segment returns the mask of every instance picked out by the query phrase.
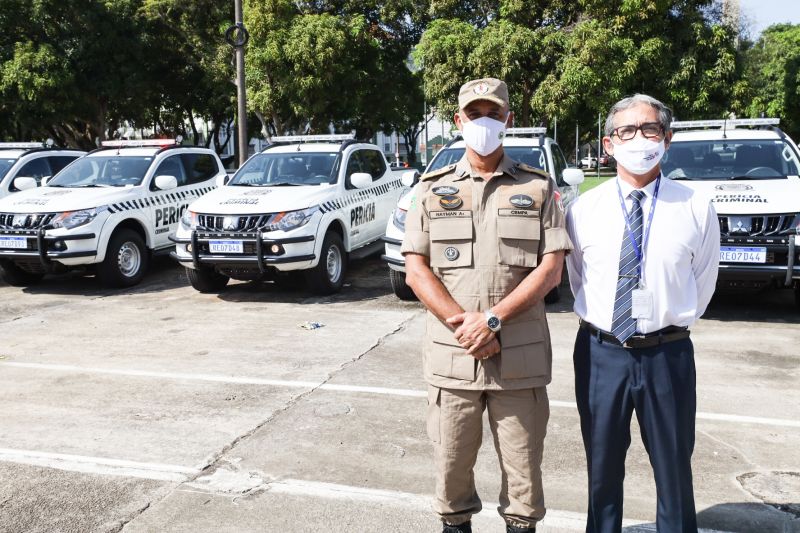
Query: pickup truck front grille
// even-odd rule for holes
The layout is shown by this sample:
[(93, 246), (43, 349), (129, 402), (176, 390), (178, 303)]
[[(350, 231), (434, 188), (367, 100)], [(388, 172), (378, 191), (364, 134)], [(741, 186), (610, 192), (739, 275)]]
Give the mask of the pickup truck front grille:
[(50, 223), (56, 215), (55, 213), (35, 213), (31, 214), (17, 213), (0, 213), (0, 229), (13, 230), (36, 230)]
[(788, 231), (792, 229), (792, 224), (797, 214), (779, 214), (775, 215), (719, 215), (720, 232), (723, 237), (744, 237), (767, 236), (778, 236), (787, 234)]
[(260, 229), (265, 226), (272, 217), (272, 214), (256, 215), (244, 215), (240, 216), (232, 215), (220, 215), (198, 214), (198, 230), (205, 231), (213, 231), (218, 232), (222, 231), (233, 232), (241, 232), (254, 231)]

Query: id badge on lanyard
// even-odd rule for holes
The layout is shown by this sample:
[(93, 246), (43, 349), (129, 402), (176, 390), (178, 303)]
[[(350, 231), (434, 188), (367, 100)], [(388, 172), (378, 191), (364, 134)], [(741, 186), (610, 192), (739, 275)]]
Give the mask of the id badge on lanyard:
[(625, 221), (627, 231), (626, 235), (630, 240), (632, 244), (639, 263), (637, 270), (638, 272), (638, 287), (631, 292), (632, 301), (631, 318), (638, 319), (652, 319), (654, 303), (653, 292), (645, 286), (643, 277), (645, 253), (648, 241), (659, 190), (661, 176), (659, 175), (656, 182), (655, 189), (648, 216), (647, 225), (644, 234), (641, 250), (638, 245), (632, 231), (629, 217), (619, 184), (617, 182), (617, 188), (623, 214)]

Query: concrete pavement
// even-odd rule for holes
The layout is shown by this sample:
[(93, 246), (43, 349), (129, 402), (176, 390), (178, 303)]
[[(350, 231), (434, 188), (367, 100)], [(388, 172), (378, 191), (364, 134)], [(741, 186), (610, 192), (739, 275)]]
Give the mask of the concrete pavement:
[[(25, 290), (0, 285), (0, 399), (4, 407), (0, 435), (0, 531), (435, 531), (438, 527), (427, 506), (433, 486), (431, 453), (424, 431), (425, 398), (417, 347), (424, 328), (420, 305), (398, 301), (391, 295), (384, 265), (374, 258), (354, 264), (343, 293), (320, 299), (300, 290), (264, 284), (236, 284), (220, 295), (200, 295), (187, 286), (180, 270), (164, 260), (138, 288), (122, 292), (103, 291), (92, 278), (60, 277)], [(730, 531), (800, 532), (800, 389), (800, 314), (794, 309), (790, 292), (747, 297), (720, 295), (693, 332), (698, 364), (698, 432), (694, 463), (697, 506), (702, 528)], [(543, 471), (549, 512), (541, 531), (582, 531), (585, 505), (585, 466), (572, 385), (571, 348), (577, 326), (569, 297), (547, 309), (554, 343), (554, 379), (549, 391), (552, 404)], [(647, 458), (635, 428), (627, 465), (625, 514), (629, 531), (646, 531), (655, 514), (655, 491)], [(474, 520), (476, 531), (501, 531), (502, 524), (493, 508), (499, 488), (499, 474), (488, 428), (475, 472), (485, 511)], [(311, 331), (297, 326), (308, 320), (325, 326)]]

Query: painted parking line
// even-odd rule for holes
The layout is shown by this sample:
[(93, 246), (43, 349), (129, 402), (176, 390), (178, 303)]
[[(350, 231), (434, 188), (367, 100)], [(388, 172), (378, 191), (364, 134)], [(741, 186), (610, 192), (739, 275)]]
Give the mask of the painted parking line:
[[(0, 448), (0, 462), (23, 464), (51, 468), (73, 472), (142, 478), (152, 480), (181, 483), (200, 475), (200, 469), (185, 466), (46, 452), (4, 448)], [(421, 512), (429, 512), (432, 496), (398, 491), (367, 488), (315, 481), (288, 479), (280, 479), (258, 486), (270, 492), (304, 497), (319, 498), (410, 507)], [(540, 529), (544, 533), (552, 529), (558, 530), (581, 531), (585, 528), (586, 515), (579, 513), (549, 509)], [(655, 532), (655, 525), (644, 521), (625, 519), (623, 523), (625, 533)], [(187, 483), (179, 490), (213, 492), (213, 487), (200, 482), (201, 477), (198, 481)], [(500, 520), (494, 510), (499, 504), (487, 502), (479, 516), (491, 520)], [(703, 533), (723, 533), (709, 530), (699, 530)]]
[[(266, 489), (269, 493), (363, 503), (371, 503), (410, 508), (423, 513), (429, 513), (433, 496), (399, 491), (377, 489), (314, 481), (293, 479), (282, 479), (265, 483), (261, 488)], [(537, 525), (537, 531), (544, 533), (551, 531), (584, 531), (586, 526), (586, 515), (581, 513), (552, 509), (548, 509), (542, 522)], [(623, 533), (656, 533), (655, 524), (646, 521), (630, 519), (622, 519)], [(481, 519), (503, 524), (496, 510), (500, 505), (495, 502), (483, 502), (483, 510), (476, 516)], [(190, 483), (184, 486), (193, 492), (197, 489), (208, 492), (202, 483)], [(720, 531), (705, 529), (700, 529), (699, 533), (726, 533)]]
[(44, 467), (73, 472), (131, 477), (162, 481), (182, 482), (199, 473), (199, 469), (167, 464), (142, 462), (108, 458), (5, 448), (0, 448), (0, 462), (4, 462)]
[[(421, 390), (334, 384), (326, 384), (320, 382), (281, 380), (239, 376), (231, 376), (212, 374), (182, 373), (149, 371), (130, 369), (114, 369), (71, 365), (2, 361), (0, 366), (62, 372), (111, 375), (131, 377), (147, 377), (151, 378), (238, 384), (256, 385), (291, 388), (317, 389), (330, 391), (423, 398), (427, 396), (426, 391)], [(737, 415), (718, 413), (697, 412), (696, 419), (748, 424), (800, 428), (800, 420), (795, 420)], [(568, 401), (550, 400), (550, 407), (576, 409), (576, 403)]]

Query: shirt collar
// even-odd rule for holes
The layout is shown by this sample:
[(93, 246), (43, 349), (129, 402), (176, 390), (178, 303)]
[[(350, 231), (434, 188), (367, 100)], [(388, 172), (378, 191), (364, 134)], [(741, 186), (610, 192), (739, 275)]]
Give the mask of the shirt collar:
[[(508, 156), (505, 152), (496, 170), (492, 176), (508, 175), (515, 180), (518, 180), (516, 162)], [(480, 177), (475, 171), (474, 173), (465, 153), (456, 165), (455, 172), (456, 176), (453, 181), (458, 181), (471, 176), (474, 177)]]
[[(631, 184), (622, 179), (617, 174), (616, 179), (621, 191), (623, 198), (627, 199), (634, 188)], [(655, 179), (647, 185), (641, 189), (645, 194), (648, 198), (652, 198), (654, 194), (657, 179)]]

